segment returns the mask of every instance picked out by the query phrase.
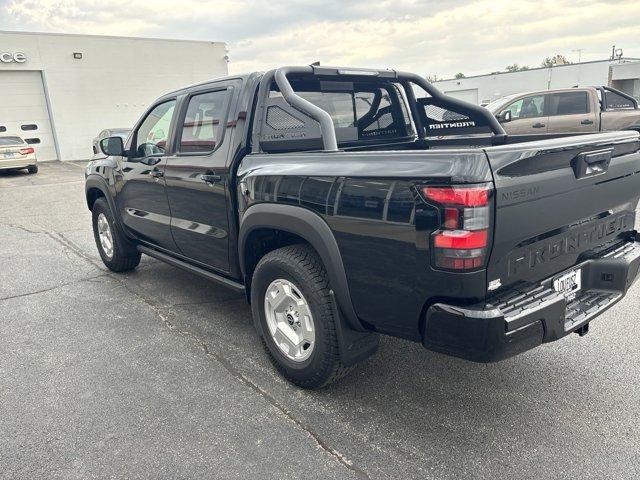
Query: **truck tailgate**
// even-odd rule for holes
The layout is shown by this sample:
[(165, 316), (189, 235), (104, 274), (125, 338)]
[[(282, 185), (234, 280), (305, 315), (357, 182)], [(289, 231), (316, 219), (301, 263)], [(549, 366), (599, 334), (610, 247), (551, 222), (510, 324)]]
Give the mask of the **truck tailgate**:
[(554, 275), (628, 238), (635, 225), (635, 211), (640, 193), (640, 144), (637, 132), (614, 132), (610, 133), (557, 139), (487, 148), (486, 153), (493, 173), (495, 185), (495, 205), (494, 240), (487, 271), (489, 290), (495, 290), (516, 284), (536, 282)]

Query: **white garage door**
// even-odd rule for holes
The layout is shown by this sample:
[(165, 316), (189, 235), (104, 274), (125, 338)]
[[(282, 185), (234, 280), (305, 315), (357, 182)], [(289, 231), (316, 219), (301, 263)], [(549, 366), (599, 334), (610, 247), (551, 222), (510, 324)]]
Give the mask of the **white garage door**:
[(17, 135), (21, 137), (35, 148), (39, 160), (53, 160), (57, 159), (50, 120), (48, 112), (41, 73), (37, 71), (0, 71), (0, 135)]
[(468, 89), (466, 90), (461, 90), (445, 92), (446, 94), (458, 99), (470, 102), (477, 105), (478, 103), (478, 89)]

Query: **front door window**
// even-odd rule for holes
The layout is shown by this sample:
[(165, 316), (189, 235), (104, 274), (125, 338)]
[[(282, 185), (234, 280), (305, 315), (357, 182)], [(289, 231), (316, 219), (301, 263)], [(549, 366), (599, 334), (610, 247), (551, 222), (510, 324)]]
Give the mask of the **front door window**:
[(170, 126), (176, 104), (176, 100), (171, 100), (156, 106), (147, 116), (138, 129), (136, 136), (135, 157), (143, 157), (164, 155), (166, 149)]
[(524, 97), (514, 102), (507, 107), (506, 110), (510, 111), (512, 120), (521, 119), (541, 117), (544, 113), (544, 105), (545, 95), (534, 95), (532, 96)]

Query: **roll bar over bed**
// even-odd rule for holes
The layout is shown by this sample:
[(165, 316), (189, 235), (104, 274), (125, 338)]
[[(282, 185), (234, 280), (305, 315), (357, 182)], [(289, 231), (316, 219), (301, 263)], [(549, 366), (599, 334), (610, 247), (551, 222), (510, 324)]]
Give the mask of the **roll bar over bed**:
[[(327, 76), (342, 76), (361, 79), (382, 78), (396, 81), (404, 86), (408, 99), (413, 117), (417, 127), (419, 140), (424, 141), (426, 136), (425, 127), (421, 123), (417, 108), (418, 104), (410, 84), (417, 85), (430, 95), (429, 103), (445, 110), (450, 110), (465, 115), (471, 119), (476, 119), (486, 124), (492, 134), (492, 144), (502, 144), (506, 137), (506, 133), (498, 121), (487, 109), (465, 101), (445, 95), (432, 85), (424, 78), (416, 74), (391, 70), (376, 70), (356, 68), (330, 67), (311, 65), (309, 66), (284, 66), (266, 73), (261, 80), (258, 99), (258, 119), (263, 115), (266, 101), (273, 81), (276, 83), (285, 101), (296, 110), (313, 119), (319, 123), (324, 151), (329, 152), (339, 151), (334, 125), (330, 114), (295, 93), (288, 77), (292, 75), (308, 75), (320, 77)], [(258, 140), (256, 135), (253, 140)], [(254, 147), (258, 146), (255, 141)]]

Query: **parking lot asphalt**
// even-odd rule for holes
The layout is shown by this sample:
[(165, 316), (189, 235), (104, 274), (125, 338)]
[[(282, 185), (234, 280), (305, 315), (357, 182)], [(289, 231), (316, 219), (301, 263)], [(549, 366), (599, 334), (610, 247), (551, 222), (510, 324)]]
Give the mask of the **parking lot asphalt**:
[(383, 336), (379, 353), (338, 383), (316, 393), (300, 390), (280, 378), (273, 370), (254, 333), (248, 305), (240, 295), (144, 256), (137, 271), (120, 275), (109, 272), (100, 261), (91, 232), (90, 215), (84, 200), (83, 163), (41, 163), (39, 174), (0, 173), (0, 477), (5, 478), (319, 478), (426, 479), (483, 478), (508, 479), (640, 479), (640, 291), (636, 285), (625, 299), (591, 324), (590, 334), (580, 339), (576, 334), (497, 364), (475, 364), (429, 352), (416, 344)]

